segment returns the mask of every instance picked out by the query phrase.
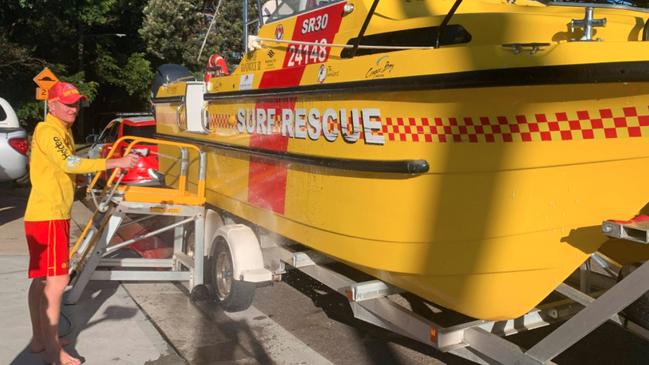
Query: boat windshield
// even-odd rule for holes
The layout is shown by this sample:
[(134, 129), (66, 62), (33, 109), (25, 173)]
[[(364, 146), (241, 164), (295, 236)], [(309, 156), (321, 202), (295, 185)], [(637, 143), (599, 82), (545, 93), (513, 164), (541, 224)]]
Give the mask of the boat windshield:
[(538, 0), (541, 2), (548, 5), (577, 5), (582, 6), (591, 5), (595, 7), (618, 7), (637, 8), (647, 10), (649, 10), (649, 0), (565, 0)]
[(267, 0), (262, 7), (262, 12), (264, 23), (271, 22), (297, 14), (344, 0)]

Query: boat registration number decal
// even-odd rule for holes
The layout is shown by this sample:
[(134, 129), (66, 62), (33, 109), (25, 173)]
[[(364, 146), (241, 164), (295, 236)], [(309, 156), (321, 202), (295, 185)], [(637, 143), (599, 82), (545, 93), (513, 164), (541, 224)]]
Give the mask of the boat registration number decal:
[(346, 2), (337, 2), (337, 3), (310, 11), (297, 17), (292, 33), (287, 32), (290, 36), (290, 40), (299, 42), (289, 44), (282, 59), (282, 69), (270, 70), (263, 73), (259, 85), (259, 89), (283, 87), (292, 87), (300, 85), (306, 66), (327, 62), (331, 49), (328, 45), (333, 43), (335, 36), (339, 31), (342, 20), (343, 8)]
[(300, 42), (309, 42), (318, 43), (321, 45), (311, 44), (289, 44), (284, 62), (284, 68), (305, 66), (309, 64), (322, 63), (328, 59), (330, 48), (325, 45), (332, 43), (335, 36), (339, 30), (342, 19), (342, 7), (345, 3), (342, 3), (327, 7), (299, 16), (297, 19), (293, 33), (292, 40)]
[(311, 17), (306, 19), (302, 22), (302, 26), (301, 33), (304, 34), (315, 32), (326, 29), (328, 23), (329, 15), (326, 13), (320, 15)]
[(297, 45), (291, 44), (288, 49), (289, 58), (287, 64), (288, 67), (292, 67), (325, 62), (327, 58), (328, 54), (326, 45), (328, 40), (323, 39), (318, 43), (322, 44), (321, 46), (305, 44), (306, 45)]

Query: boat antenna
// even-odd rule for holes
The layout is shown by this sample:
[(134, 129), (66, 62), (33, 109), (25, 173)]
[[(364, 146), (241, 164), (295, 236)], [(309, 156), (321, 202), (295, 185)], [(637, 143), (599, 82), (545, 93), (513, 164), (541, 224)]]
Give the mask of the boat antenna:
[[(261, 27), (264, 23), (263, 18), (263, 14), (261, 0), (256, 0), (257, 4), (258, 20), (257, 32), (258, 34)], [(276, 5), (277, 4), (277, 0), (275, 0)]]
[(351, 58), (355, 57), (358, 48), (371, 19), (373, 16), (376, 8), (380, 0), (374, 0), (370, 9), (367, 15), (359, 33), (354, 43), (353, 49), (352, 49), (350, 58)]
[(435, 44), (435, 48), (439, 48), (440, 46), (440, 41), (443, 30), (455, 13), (457, 9), (462, 2), (464, 0), (456, 0), (449, 12), (445, 17), (442, 22), (438, 28)]
[(213, 15), (203, 41), (197, 58), (197, 62), (199, 62), (208, 37), (210, 33), (212, 27), (214, 23), (220, 7), (223, 0), (219, 0), (219, 1), (216, 7)]

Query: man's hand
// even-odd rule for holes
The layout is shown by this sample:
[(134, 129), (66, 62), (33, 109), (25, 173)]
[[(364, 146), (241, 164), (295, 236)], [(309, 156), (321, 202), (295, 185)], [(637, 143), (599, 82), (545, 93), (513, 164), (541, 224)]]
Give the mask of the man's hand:
[(137, 163), (140, 157), (136, 154), (130, 154), (121, 158), (111, 159), (107, 160), (106, 167), (108, 169), (118, 168), (122, 168), (126, 169), (134, 167)]

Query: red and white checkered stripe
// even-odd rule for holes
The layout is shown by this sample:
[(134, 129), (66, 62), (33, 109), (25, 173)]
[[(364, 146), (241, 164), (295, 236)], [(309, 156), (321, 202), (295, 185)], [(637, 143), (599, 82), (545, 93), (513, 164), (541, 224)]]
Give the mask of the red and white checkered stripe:
[(649, 136), (649, 112), (640, 114), (634, 106), (621, 109), (601, 109), (595, 112), (579, 111), (570, 116), (566, 111), (553, 114), (543, 114), (489, 117), (442, 118), (438, 117), (428, 118), (386, 118), (382, 130), (388, 141), (402, 142), (471, 143), (519, 142), (624, 138)]
[(229, 114), (209, 114), (209, 129), (224, 128), (233, 128), (234, 126), (229, 124), (230, 116)]

